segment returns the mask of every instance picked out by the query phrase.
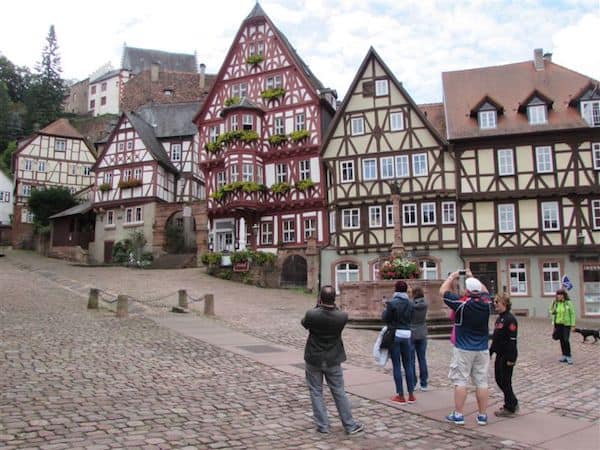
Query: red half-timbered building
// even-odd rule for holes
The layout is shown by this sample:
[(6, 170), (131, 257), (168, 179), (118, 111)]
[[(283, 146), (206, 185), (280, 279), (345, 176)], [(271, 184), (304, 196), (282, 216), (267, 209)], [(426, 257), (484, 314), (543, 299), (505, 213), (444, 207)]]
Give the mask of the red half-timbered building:
[(209, 225), (209, 241), (214, 251), (233, 251), (237, 249), (251, 248), (278, 253), (280, 260), (289, 260), (292, 266), (301, 268), (298, 272), (286, 274), (286, 264), (283, 265), (282, 283), (302, 284), (306, 276), (305, 255), (308, 239), (314, 238), (318, 247), (328, 243), (324, 177), (319, 160), (319, 150), (325, 130), (335, 111), (336, 93), (324, 87), (257, 3), (241, 26), (228, 52), (206, 101), (195, 119), (199, 132), (200, 165), (205, 175), (208, 203)]

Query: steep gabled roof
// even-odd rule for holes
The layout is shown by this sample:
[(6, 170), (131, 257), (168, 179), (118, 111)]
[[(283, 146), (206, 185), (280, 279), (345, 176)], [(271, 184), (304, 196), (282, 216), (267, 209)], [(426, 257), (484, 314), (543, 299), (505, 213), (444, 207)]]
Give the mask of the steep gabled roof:
[(172, 163), (162, 145), (157, 139), (153, 127), (144, 120), (141, 116), (134, 112), (124, 113), (144, 143), (145, 147), (161, 165), (174, 172), (179, 172)]
[(121, 67), (131, 71), (135, 76), (144, 70), (149, 69), (154, 62), (160, 64), (162, 70), (197, 73), (197, 68), (196, 55), (192, 54), (173, 53), (164, 51), (149, 49), (144, 49), (125, 46), (123, 51)]
[(114, 77), (119, 75), (121, 71), (121, 69), (116, 69), (114, 70), (108, 71), (94, 79), (89, 81), (90, 84), (92, 84), (100, 82)]
[(198, 130), (192, 121), (193, 118), (201, 106), (201, 102), (194, 102), (169, 104), (155, 104), (143, 106), (136, 111), (140, 118), (141, 118), (153, 128), (153, 134), (158, 138), (163, 138), (181, 136), (193, 136)]
[(247, 97), (242, 97), (239, 103), (223, 108), (220, 114), (224, 118), (230, 111), (237, 110), (252, 110), (257, 111), (260, 115), (264, 115), (264, 111), (263, 108), (249, 100)]
[(370, 47), (353, 80), (347, 92), (341, 105), (338, 109), (329, 128), (327, 135), (323, 142), (321, 150), (321, 156), (323, 157), (326, 148), (346, 110), (352, 96), (351, 94), (355, 91), (365, 72), (370, 61), (374, 58), (384, 71), (393, 85), (397, 88), (409, 104), (414, 112), (418, 115), (440, 145), (445, 145), (446, 142), (442, 135), (440, 135), (437, 128), (433, 126), (428, 118), (419, 107), (397, 79), (393, 73), (380, 57), (373, 47)]
[(70, 123), (66, 118), (61, 118), (51, 123), (42, 129), (37, 132), (40, 134), (42, 134), (68, 138), (81, 139), (83, 140), (84, 138)]
[(496, 110), (498, 114), (503, 114), (504, 108), (500, 103), (488, 95), (486, 95), (471, 109), (470, 114), (471, 117), (476, 117), (481, 108), (486, 104), (493, 106)]

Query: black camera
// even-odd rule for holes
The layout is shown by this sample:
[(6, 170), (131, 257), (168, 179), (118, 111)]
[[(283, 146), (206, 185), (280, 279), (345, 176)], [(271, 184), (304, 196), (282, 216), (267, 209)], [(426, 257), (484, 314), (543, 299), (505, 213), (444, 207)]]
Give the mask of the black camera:
[(460, 276), (464, 276), (466, 275), (466, 271), (465, 269), (462, 269), (458, 270), (459, 277)]

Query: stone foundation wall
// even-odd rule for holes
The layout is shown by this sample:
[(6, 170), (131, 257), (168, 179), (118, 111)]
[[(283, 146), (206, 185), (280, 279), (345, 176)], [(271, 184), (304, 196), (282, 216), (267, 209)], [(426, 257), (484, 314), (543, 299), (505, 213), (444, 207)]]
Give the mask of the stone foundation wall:
[(48, 255), (50, 257), (56, 258), (63, 259), (84, 264), (88, 264), (88, 251), (84, 250), (79, 246), (62, 246), (60, 247), (54, 246), (50, 248)]

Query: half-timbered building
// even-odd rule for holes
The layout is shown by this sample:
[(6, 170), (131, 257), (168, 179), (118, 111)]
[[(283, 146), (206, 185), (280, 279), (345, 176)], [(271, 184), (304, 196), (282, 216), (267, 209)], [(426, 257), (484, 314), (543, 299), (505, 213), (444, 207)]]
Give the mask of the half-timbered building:
[[(248, 247), (277, 253), (283, 265), (282, 283), (305, 284), (308, 270), (306, 260), (307, 242), (312, 236), (318, 248), (328, 242), (325, 196), (325, 182), (319, 160), (319, 151), (324, 132), (334, 113), (337, 93), (324, 87), (257, 3), (240, 26), (206, 101), (195, 120), (199, 130), (200, 164), (206, 176), (211, 248), (216, 251), (231, 251)], [(318, 275), (318, 263), (312, 270)]]
[(13, 157), (13, 169), (15, 180), (13, 231), (12, 241), (14, 246), (30, 246), (33, 233), (33, 215), (26, 205), (33, 190), (59, 186), (66, 187), (74, 193), (90, 186), (93, 182), (91, 169), (96, 160), (95, 153), (82, 136), (70, 123), (67, 119), (59, 119), (19, 143), (18, 147)]
[(442, 73), (447, 136), (457, 163), (457, 192), (460, 226), (460, 255), (468, 266), (485, 281), (492, 291), (509, 291), (515, 307), (533, 315), (544, 316), (566, 274), (573, 287), (569, 294), (575, 301), (580, 316), (599, 316), (600, 311), (600, 93), (598, 81), (554, 63), (537, 48), (533, 60), (506, 65)]
[(329, 245), (321, 252), (321, 282), (337, 285), (343, 281), (379, 280), (379, 265), (381, 258), (390, 255), (393, 245), (401, 246), (408, 257), (419, 261), (425, 278), (440, 278), (441, 259), (457, 264), (458, 230), (454, 170), (454, 162), (446, 150), (446, 142), (372, 47), (364, 59), (334, 119), (322, 149), (322, 158), (328, 181), (328, 193), (330, 236)]
[[(165, 228), (171, 224), (184, 227), (185, 217), (202, 222), (205, 205), (197, 202), (205, 198), (204, 184), (198, 162), (194, 136), (198, 132), (192, 121), (200, 106), (199, 101), (179, 104), (151, 105), (134, 112), (123, 113), (108, 139), (105, 147), (93, 169), (96, 185), (93, 205), (97, 214), (95, 240), (92, 260), (111, 262), (113, 244), (130, 236), (131, 231), (142, 231), (146, 237), (148, 250), (157, 256), (161, 254), (165, 236)], [(196, 223), (191, 231), (205, 228)]]

